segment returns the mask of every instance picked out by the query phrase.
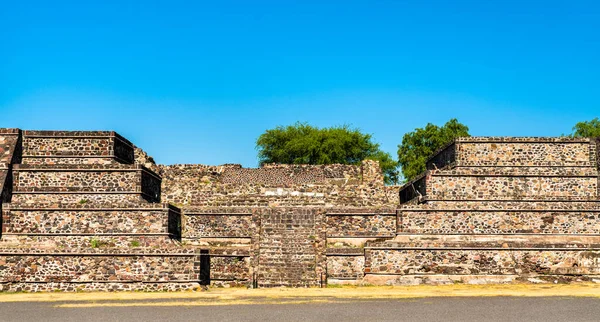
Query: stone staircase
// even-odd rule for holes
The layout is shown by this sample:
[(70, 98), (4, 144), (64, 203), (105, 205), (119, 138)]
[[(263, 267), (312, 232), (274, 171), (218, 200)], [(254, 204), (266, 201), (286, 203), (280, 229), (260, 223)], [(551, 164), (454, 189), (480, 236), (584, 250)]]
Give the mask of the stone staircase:
[(325, 268), (325, 246), (326, 242), (324, 226), (324, 213), (315, 210), (296, 208), (278, 209), (274, 208), (264, 211), (260, 216), (260, 241), (258, 247), (258, 272), (257, 283), (259, 287), (269, 287), (284, 286), (303, 287), (320, 286), (326, 283)]
[(23, 131), (21, 164), (12, 164), (12, 188), (10, 201), (2, 205), (2, 234), (0, 240), (0, 263), (4, 268), (0, 277), (0, 290), (48, 290), (52, 289), (75, 290), (160, 290), (187, 289), (197, 286), (198, 274), (194, 264), (197, 258), (195, 250), (181, 247), (178, 241), (181, 235), (181, 214), (177, 207), (160, 203), (161, 179), (157, 174), (134, 162), (134, 145), (114, 132)]

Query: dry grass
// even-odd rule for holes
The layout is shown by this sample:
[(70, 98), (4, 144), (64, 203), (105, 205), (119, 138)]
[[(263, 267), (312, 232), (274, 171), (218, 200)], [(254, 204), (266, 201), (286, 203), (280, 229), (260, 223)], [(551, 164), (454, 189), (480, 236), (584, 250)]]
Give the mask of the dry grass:
[(0, 302), (23, 302), (31, 301), (54, 302), (66, 302), (56, 305), (62, 307), (121, 306), (182, 306), (272, 304), (340, 302), (356, 300), (391, 299), (403, 299), (437, 297), (478, 297), (501, 296), (533, 297), (548, 296), (571, 297), (600, 297), (600, 285), (591, 283), (579, 283), (575, 284), (535, 284), (477, 285), (466, 285), (462, 284), (430, 286), (426, 285), (418, 286), (390, 286), (358, 287), (348, 286), (322, 289), (314, 288), (307, 289), (295, 288), (251, 289), (240, 288), (220, 289), (212, 289), (202, 292), (179, 292), (167, 293), (121, 292), (113, 293), (101, 292), (79, 293), (0, 293)]

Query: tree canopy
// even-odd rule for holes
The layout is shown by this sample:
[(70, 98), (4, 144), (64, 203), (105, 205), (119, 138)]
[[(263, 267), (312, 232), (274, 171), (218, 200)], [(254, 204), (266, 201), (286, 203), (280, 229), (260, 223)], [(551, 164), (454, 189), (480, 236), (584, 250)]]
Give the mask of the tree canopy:
[(398, 145), (398, 158), (404, 178), (411, 180), (415, 178), (426, 170), (426, 162), (428, 158), (432, 157), (435, 152), (458, 137), (469, 136), (469, 129), (466, 125), (462, 124), (456, 119), (451, 119), (441, 127), (429, 123), (423, 128), (417, 128), (413, 131), (405, 134), (400, 145)]
[(378, 160), (384, 175), (385, 181), (388, 185), (398, 182), (398, 164), (389, 154), (381, 150), (379, 144), (372, 142), (372, 135), (363, 133), (358, 129), (353, 129), (346, 125), (323, 128), (314, 127), (305, 123), (297, 123), (289, 126), (280, 126), (266, 131), (260, 135), (256, 142), (260, 164), (269, 163), (308, 164), (332, 164), (336, 163), (358, 165), (365, 159)]
[(590, 121), (579, 122), (572, 128), (573, 132), (570, 136), (573, 137), (600, 137), (600, 121), (598, 116)]

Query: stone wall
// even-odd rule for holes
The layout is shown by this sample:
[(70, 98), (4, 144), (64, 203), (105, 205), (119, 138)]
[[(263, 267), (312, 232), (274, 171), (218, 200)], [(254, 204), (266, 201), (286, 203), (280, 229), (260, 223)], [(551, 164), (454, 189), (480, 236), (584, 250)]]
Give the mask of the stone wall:
[(54, 210), (42, 209), (5, 209), (3, 217), (3, 233), (32, 234), (99, 234), (103, 233), (124, 234), (169, 234), (168, 220), (169, 212), (165, 209), (158, 208), (153, 210), (121, 209), (58, 209)]
[(486, 210), (442, 210), (438, 211), (416, 210), (403, 210), (399, 212), (398, 221), (399, 221), (398, 232), (414, 234), (509, 234), (513, 233), (550, 234), (600, 234), (600, 210), (578, 210), (566, 211), (562, 209), (558, 210), (525, 210), (502, 211)]
[[(0, 251), (0, 290), (22, 291), (41, 290), (130, 290), (135, 289), (172, 290), (191, 289), (197, 285), (198, 273), (194, 268), (195, 254), (187, 254), (183, 253), (175, 254), (111, 254), (110, 252), (81, 254), (60, 252), (40, 254), (32, 253), (8, 253)], [(133, 288), (129, 285), (133, 283), (137, 285)]]
[(461, 137), (441, 150), (427, 161), (427, 168), (431, 170), (440, 169), (450, 164), (455, 164), (459, 166), (535, 166), (539, 167), (558, 166), (564, 167), (575, 166), (593, 166), (596, 162), (596, 146), (592, 140), (585, 138), (566, 138), (526, 137), (522, 138), (514, 137)]
[(326, 217), (327, 237), (394, 237), (397, 229), (396, 216), (395, 208), (382, 208), (380, 209), (336, 209), (327, 212)]
[(269, 165), (256, 169), (242, 168), (238, 165), (209, 166), (197, 165), (183, 165), (161, 166), (163, 202), (170, 202), (185, 207), (189, 206), (202, 207), (258, 207), (281, 206), (307, 206), (328, 207), (345, 206), (364, 207), (398, 205), (397, 191), (383, 185), (383, 176), (377, 162), (366, 160), (362, 166), (338, 165), (323, 165), (319, 166), (303, 165)]
[(185, 216), (185, 226), (183, 234), (187, 239), (210, 237), (222, 237), (226, 238), (230, 237), (245, 238), (249, 238), (253, 235), (252, 218), (252, 214), (248, 214), (244, 213), (240, 214), (233, 214), (229, 213), (219, 214), (191, 213), (188, 211)]
[(0, 247), (6, 249), (10, 248), (19, 249), (29, 249), (33, 248), (52, 252), (58, 250), (74, 250), (90, 251), (95, 250), (108, 251), (118, 249), (124, 249), (130, 251), (137, 252), (141, 249), (150, 249), (154, 250), (161, 249), (168, 251), (182, 248), (178, 240), (170, 233), (154, 233), (148, 234), (142, 233), (138, 234), (132, 233), (123, 234), (117, 233), (108, 233), (86, 234), (79, 233), (63, 234), (34, 234), (12, 233), (2, 233), (0, 243)]
[(328, 254), (327, 259), (327, 275), (328, 279), (349, 280), (361, 280), (364, 276), (364, 270), (365, 258), (362, 252), (358, 254), (335, 254), (337, 253)]
[(248, 256), (220, 256), (217, 254), (212, 254), (210, 260), (210, 279), (212, 285), (227, 285), (227, 284), (235, 286), (240, 285), (250, 285), (252, 280), (251, 271), (251, 258)]
[(431, 199), (446, 200), (467, 200), (480, 199), (484, 200), (497, 199), (511, 200), (526, 199), (540, 199), (544, 200), (557, 199), (567, 200), (576, 198), (583, 199), (596, 199), (598, 195), (598, 176), (577, 177), (555, 176), (537, 176), (533, 177), (517, 176), (469, 176), (463, 175), (459, 176), (440, 174), (433, 174), (428, 177), (427, 188), (427, 194)]
[(600, 251), (578, 250), (531, 249), (517, 250), (509, 250), (485, 248), (479, 249), (456, 249), (450, 251), (446, 249), (381, 249), (373, 248), (366, 251), (366, 265), (369, 274), (408, 275), (559, 275), (563, 274), (574, 275), (596, 275), (600, 274)]
[(428, 161), (428, 172), (402, 188), (383, 185), (383, 175), (376, 161), (365, 160), (360, 166), (338, 165), (267, 165), (253, 170), (229, 163), (221, 166), (185, 165), (157, 166), (151, 156), (113, 132), (24, 131), (22, 138), (20, 130), (0, 130), (0, 173), (4, 182), (2, 215), (0, 241), (0, 290), (183, 290), (206, 284), (217, 286), (323, 286), (330, 283), (395, 283), (404, 278), (432, 279), (494, 276), (503, 281), (523, 276), (576, 276), (587, 279), (600, 274), (600, 201), (598, 197), (598, 150), (595, 142), (588, 139), (510, 138), (459, 138)]
[[(14, 165), (14, 173), (13, 193), (17, 194), (27, 192), (38, 193), (42, 192), (47, 193), (131, 193), (138, 194), (150, 201), (159, 201), (161, 180), (159, 176), (142, 166), (138, 165), (52, 165), (21, 165)], [(43, 198), (52, 196), (42, 195), (38, 202), (44, 202)], [(35, 195), (29, 195), (30, 198), (35, 198)]]
[(109, 131), (24, 131), (23, 136), (23, 148), (24, 164), (110, 164), (116, 162), (131, 164), (134, 160), (134, 155), (133, 144), (115, 132)]

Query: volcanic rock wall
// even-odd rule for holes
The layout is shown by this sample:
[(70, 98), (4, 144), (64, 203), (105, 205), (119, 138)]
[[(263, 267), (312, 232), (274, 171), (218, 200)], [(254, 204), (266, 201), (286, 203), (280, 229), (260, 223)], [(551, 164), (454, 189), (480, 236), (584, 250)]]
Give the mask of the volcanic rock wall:
[(3, 199), (0, 244), (0, 290), (18, 291), (81, 290), (183, 290), (205, 285), (286, 286), (322, 286), (328, 283), (377, 284), (451, 283), (456, 281), (478, 283), (534, 279), (587, 280), (600, 276), (600, 213), (597, 140), (561, 138), (459, 138), (427, 161), (427, 173), (401, 187), (383, 185), (383, 174), (375, 161), (365, 161), (360, 165), (267, 165), (253, 170), (236, 165), (156, 165), (151, 157), (115, 132), (21, 131), (17, 129), (0, 129), (0, 175)]
[(423, 176), (401, 188), (400, 193), (402, 205), (398, 210), (398, 232), (395, 240), (367, 245), (366, 257), (367, 280), (391, 283), (403, 283), (452, 281), (505, 281), (536, 277), (581, 279), (594, 277), (599, 272), (600, 210), (596, 141), (589, 139), (555, 138), (513, 138), (479, 137), (475, 138), (459, 138), (428, 161), (428, 170)]
[(382, 173), (376, 161), (364, 160), (361, 166), (345, 165), (266, 165), (260, 168), (243, 168), (239, 165), (206, 166), (202, 165), (184, 165), (160, 166), (163, 179), (163, 202), (170, 202), (181, 206), (224, 207), (240, 207), (249, 206), (254, 207), (277, 206), (308, 206), (331, 207), (339, 206), (354, 207), (373, 207), (398, 204), (397, 189), (384, 186)]
[(132, 144), (114, 132), (20, 131), (15, 131), (18, 138), (9, 140), (13, 144), (4, 151), (15, 151), (10, 164), (12, 183), (2, 208), (2, 233), (0, 237), (0, 290), (21, 291), (52, 290), (174, 290), (191, 288), (197, 285), (198, 275), (194, 265), (197, 258), (196, 250), (179, 247), (177, 240), (181, 235), (181, 214), (178, 208), (160, 203), (160, 177), (142, 166), (134, 164), (134, 152)]

